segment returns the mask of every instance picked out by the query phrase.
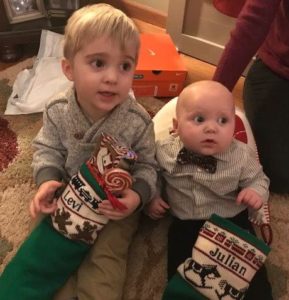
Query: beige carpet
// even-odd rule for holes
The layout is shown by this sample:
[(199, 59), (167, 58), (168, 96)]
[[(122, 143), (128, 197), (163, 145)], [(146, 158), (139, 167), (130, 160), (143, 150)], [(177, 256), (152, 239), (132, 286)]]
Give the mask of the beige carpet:
[[(41, 126), (42, 118), (41, 114), (14, 116), (4, 116), (3, 113), (5, 109), (7, 100), (11, 92), (11, 87), (19, 71), (32, 65), (32, 60), (28, 59), (0, 73), (0, 195), (0, 272), (16, 252), (20, 244), (33, 226), (28, 213), (28, 205), (35, 191), (31, 176), (31, 170), (30, 166), (32, 156), (31, 141)], [(166, 232), (171, 219), (167, 218), (159, 222), (155, 222), (143, 217), (137, 234), (131, 246), (128, 264), (128, 275), (123, 300), (160, 300), (165, 281), (166, 267)], [(289, 290), (288, 286), (289, 280), (289, 245), (289, 197), (272, 195), (270, 199), (272, 226), (274, 234), (272, 248), (267, 264), (271, 281), (273, 286), (274, 299), (289, 300)], [(151, 98), (138, 99), (150, 112), (155, 113), (162, 107), (163, 101)]]

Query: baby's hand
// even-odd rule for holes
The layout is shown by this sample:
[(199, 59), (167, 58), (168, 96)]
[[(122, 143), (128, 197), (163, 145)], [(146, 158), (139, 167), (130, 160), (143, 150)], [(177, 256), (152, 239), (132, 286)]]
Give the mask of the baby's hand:
[(51, 180), (41, 184), (36, 194), (32, 200), (30, 204), (30, 213), (33, 218), (34, 218), (40, 213), (50, 214), (54, 212), (57, 207), (55, 201), (53, 201), (55, 197), (55, 194), (56, 190), (62, 186), (62, 183), (57, 181)]
[(155, 220), (162, 218), (163, 218), (168, 209), (170, 208), (168, 204), (160, 197), (156, 197), (152, 199), (152, 200), (146, 207), (144, 211), (148, 216)]
[(237, 197), (236, 203), (240, 205), (241, 204), (247, 205), (247, 206), (256, 210), (260, 209), (262, 207), (263, 203), (263, 201), (261, 197), (257, 192), (252, 189), (248, 188), (244, 188), (246, 189), (241, 190)]

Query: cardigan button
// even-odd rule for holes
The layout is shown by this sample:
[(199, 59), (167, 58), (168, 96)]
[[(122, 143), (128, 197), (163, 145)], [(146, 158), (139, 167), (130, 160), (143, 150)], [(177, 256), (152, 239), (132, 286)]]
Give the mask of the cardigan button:
[(74, 138), (78, 140), (80, 140), (84, 137), (84, 133), (82, 132), (78, 132), (74, 134)]

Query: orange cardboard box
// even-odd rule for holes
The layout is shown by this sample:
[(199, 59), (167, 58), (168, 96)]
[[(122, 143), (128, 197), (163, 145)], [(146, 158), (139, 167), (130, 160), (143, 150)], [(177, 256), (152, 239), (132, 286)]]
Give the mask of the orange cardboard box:
[(161, 34), (141, 33), (141, 45), (139, 58), (133, 82), (133, 90), (136, 96), (174, 97), (180, 93), (183, 88), (187, 73), (187, 71), (181, 58), (169, 34)]

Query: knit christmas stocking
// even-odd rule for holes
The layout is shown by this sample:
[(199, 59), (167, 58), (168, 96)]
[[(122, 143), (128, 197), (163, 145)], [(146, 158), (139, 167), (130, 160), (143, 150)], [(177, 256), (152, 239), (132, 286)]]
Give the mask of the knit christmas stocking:
[(114, 196), (132, 185), (132, 178), (128, 171), (136, 160), (136, 154), (131, 150), (119, 145), (115, 139), (108, 135), (103, 133), (99, 148), (93, 156), (86, 162), (81, 167), (78, 173), (72, 177), (65, 189), (57, 200), (57, 208), (55, 212), (51, 217), (54, 228), (69, 239), (82, 241), (89, 244), (93, 244), (99, 232), (108, 221), (108, 219), (98, 211), (98, 205), (105, 199), (110, 200), (113, 206), (119, 209), (126, 209), (126, 207)]
[(163, 300), (188, 299), (207, 299), (218, 300), (223, 299), (230, 300), (237, 299), (242, 300), (256, 271), (262, 266), (270, 250), (270, 248), (262, 241), (229, 221), (222, 218), (214, 214), (204, 225), (201, 229), (197, 240), (192, 251), (192, 256), (179, 266), (178, 271), (179, 273), (172, 278), (168, 284), (163, 296)]
[(82, 165), (79, 172), (72, 178), (62, 194), (57, 201), (58, 208), (52, 217), (48, 216), (37, 226), (21, 246), (15, 256), (6, 267), (0, 277), (0, 299), (11, 300), (51, 300), (56, 291), (62, 286), (68, 278), (79, 266), (87, 254), (99, 231), (108, 220), (98, 212), (98, 204), (104, 199), (109, 199), (116, 208), (126, 209), (114, 195), (131, 184), (132, 180), (128, 172), (122, 169), (129, 170), (136, 157), (135, 153), (121, 146), (110, 136), (103, 134), (99, 149), (87, 162)]
[(255, 225), (260, 228), (261, 235), (266, 244), (269, 245), (272, 243), (273, 235), (272, 229), (270, 225), (270, 216), (269, 205), (267, 201), (259, 210), (251, 209), (253, 208), (248, 208), (249, 216), (249, 220)]

